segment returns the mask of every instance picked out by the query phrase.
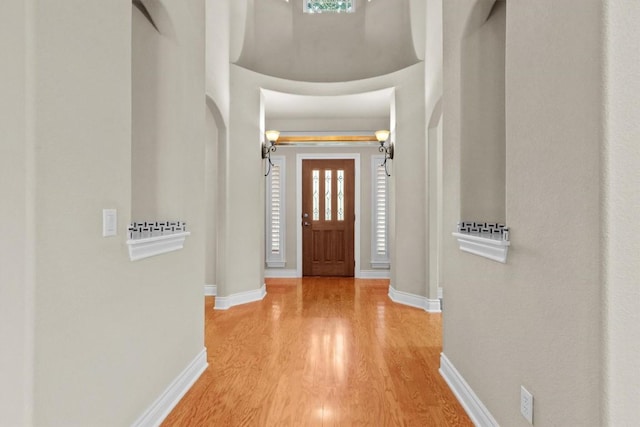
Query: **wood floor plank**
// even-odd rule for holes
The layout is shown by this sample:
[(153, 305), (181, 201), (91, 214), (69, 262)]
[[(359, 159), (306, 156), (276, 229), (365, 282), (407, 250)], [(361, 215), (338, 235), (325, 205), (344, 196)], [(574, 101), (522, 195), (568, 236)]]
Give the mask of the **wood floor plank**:
[(205, 297), (205, 341), (208, 352), (209, 367), (162, 424), (166, 427), (187, 426), (472, 426), (471, 422), (438, 372), (441, 347), (441, 316), (393, 303), (388, 298), (388, 281), (341, 278), (305, 278), (301, 279), (267, 279), (267, 295), (264, 300), (223, 311), (213, 311), (214, 297)]

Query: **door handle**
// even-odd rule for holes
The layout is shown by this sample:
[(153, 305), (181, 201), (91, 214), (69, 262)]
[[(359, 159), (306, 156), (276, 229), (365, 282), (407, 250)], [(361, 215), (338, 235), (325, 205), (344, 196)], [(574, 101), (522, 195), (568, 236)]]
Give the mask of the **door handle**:
[(310, 226), (310, 223), (305, 221), (303, 222), (303, 226), (307, 227)]

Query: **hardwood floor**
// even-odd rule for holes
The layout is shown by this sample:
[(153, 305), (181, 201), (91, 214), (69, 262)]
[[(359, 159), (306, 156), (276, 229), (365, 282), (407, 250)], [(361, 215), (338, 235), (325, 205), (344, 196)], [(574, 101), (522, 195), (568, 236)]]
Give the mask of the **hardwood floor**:
[(209, 367), (164, 422), (163, 426), (466, 426), (473, 425), (438, 372), (441, 347), (441, 316), (393, 303), (388, 298), (388, 281), (335, 278), (306, 278), (302, 279), (267, 279), (267, 297), (263, 301), (234, 307), (227, 311), (213, 311), (213, 296), (205, 299), (205, 335)]

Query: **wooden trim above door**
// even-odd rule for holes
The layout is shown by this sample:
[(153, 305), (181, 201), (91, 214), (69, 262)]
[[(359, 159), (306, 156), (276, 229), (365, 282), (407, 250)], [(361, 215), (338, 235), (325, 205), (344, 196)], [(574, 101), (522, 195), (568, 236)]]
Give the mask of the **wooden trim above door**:
[(370, 142), (377, 143), (377, 140), (375, 136), (358, 135), (287, 135), (278, 137), (277, 145), (287, 145), (291, 143), (320, 142), (326, 142), (330, 143), (335, 142), (361, 142), (365, 143)]

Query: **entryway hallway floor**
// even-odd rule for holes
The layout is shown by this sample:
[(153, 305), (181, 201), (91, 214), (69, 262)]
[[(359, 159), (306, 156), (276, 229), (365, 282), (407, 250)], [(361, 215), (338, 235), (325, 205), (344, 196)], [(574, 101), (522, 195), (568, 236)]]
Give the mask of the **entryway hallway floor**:
[(441, 315), (393, 303), (388, 297), (388, 281), (345, 278), (313, 278), (298, 279), (267, 279), (267, 295), (264, 300), (235, 307), (225, 311), (213, 310), (214, 297), (205, 297), (205, 335), (209, 367), (164, 422), (163, 426), (470, 426), (471, 422), (438, 372), (441, 347)]

